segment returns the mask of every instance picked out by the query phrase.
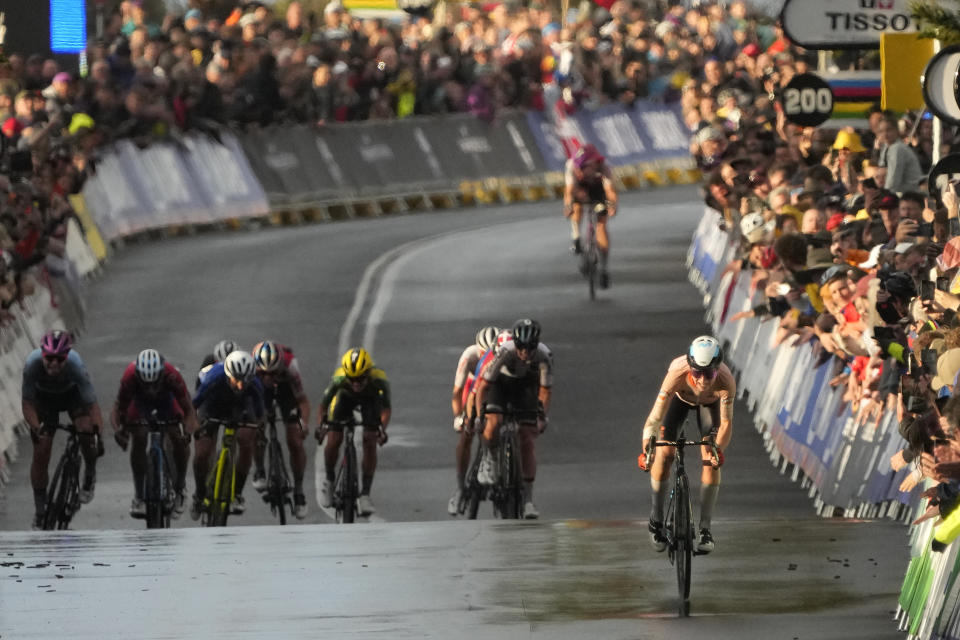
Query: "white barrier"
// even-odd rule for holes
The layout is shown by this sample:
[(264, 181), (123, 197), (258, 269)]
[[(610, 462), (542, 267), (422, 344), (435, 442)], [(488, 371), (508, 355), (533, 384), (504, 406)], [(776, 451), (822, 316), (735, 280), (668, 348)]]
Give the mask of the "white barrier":
[(19, 454), (17, 431), (23, 423), (21, 408), (21, 385), (23, 365), (28, 354), (34, 349), (43, 333), (51, 329), (64, 328), (59, 312), (53, 305), (51, 291), (39, 282), (34, 293), (24, 299), (22, 305), (14, 304), (10, 310), (14, 316), (14, 320), (0, 329), (0, 454), (0, 496), (9, 478), (7, 464), (16, 460)]
[[(748, 278), (722, 273), (725, 266), (736, 257), (739, 243), (720, 228), (721, 215), (707, 208), (694, 235), (688, 255), (691, 281), (703, 292), (707, 316), (716, 336), (726, 344), (727, 361), (739, 374), (738, 396), (746, 399), (758, 430), (763, 434), (773, 463), (785, 471), (792, 468), (792, 478), (808, 488), (818, 511), (824, 516), (869, 517), (892, 517), (911, 522), (923, 511), (926, 502), (917, 499), (922, 487), (905, 494), (897, 489), (909, 470), (893, 473), (888, 460), (906, 444), (898, 433), (895, 413), (885, 412), (873, 423), (860, 422), (842, 401), (843, 390), (829, 386), (829, 363), (815, 368), (811, 346), (772, 345), (778, 321), (751, 318), (730, 322), (726, 320), (735, 312), (750, 309), (763, 298), (750, 290)], [(960, 559), (956, 543), (943, 553), (930, 552), (934, 520), (913, 527), (911, 534), (912, 557), (901, 592), (898, 616), (901, 629), (918, 639), (960, 639)]]

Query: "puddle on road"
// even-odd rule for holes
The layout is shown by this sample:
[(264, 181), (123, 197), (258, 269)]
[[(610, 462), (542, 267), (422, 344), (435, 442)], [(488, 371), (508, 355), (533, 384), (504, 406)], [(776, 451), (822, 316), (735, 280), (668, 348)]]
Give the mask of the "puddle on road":
[[(826, 528), (823, 522), (798, 522), (785, 534), (783, 523), (728, 524), (717, 528), (718, 550), (712, 555), (693, 558), (692, 609), (699, 614), (779, 614), (840, 608), (880, 598), (895, 603), (897, 594), (878, 591), (876, 577), (879, 553), (864, 542), (869, 534), (860, 524), (838, 523)], [(501, 611), (508, 610), (531, 622), (643, 617), (677, 611), (677, 574), (664, 554), (658, 554), (648, 547), (645, 523), (590, 523), (577, 521), (554, 525), (552, 538), (544, 545), (543, 536), (525, 535), (514, 528), (509, 543), (499, 549), (503, 567), (504, 579), (497, 580), (489, 596)]]

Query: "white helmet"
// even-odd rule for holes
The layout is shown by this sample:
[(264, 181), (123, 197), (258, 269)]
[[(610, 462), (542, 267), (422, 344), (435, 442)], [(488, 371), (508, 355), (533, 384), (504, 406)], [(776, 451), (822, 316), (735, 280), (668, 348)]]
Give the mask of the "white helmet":
[(493, 326), (487, 326), (480, 329), (477, 333), (475, 339), (476, 345), (484, 352), (496, 345), (497, 337), (501, 330), (497, 327)]
[(748, 242), (759, 242), (766, 233), (765, 220), (760, 212), (747, 213), (741, 220), (740, 225), (741, 232)]
[(228, 354), (224, 362), (224, 369), (227, 375), (232, 379), (244, 382), (248, 382), (253, 379), (255, 372), (255, 362), (253, 356), (245, 351), (235, 350)]
[(138, 355), (136, 361), (136, 371), (137, 375), (141, 381), (149, 383), (155, 382), (159, 379), (164, 367), (164, 359), (156, 349), (144, 349)]
[(226, 357), (232, 352), (238, 348), (237, 343), (231, 340), (222, 340), (216, 344), (213, 350), (214, 359), (218, 362), (225, 362)]
[(716, 369), (722, 361), (723, 355), (719, 342), (713, 337), (708, 335), (696, 337), (690, 346), (687, 356), (687, 361), (691, 368), (699, 370), (710, 369)]

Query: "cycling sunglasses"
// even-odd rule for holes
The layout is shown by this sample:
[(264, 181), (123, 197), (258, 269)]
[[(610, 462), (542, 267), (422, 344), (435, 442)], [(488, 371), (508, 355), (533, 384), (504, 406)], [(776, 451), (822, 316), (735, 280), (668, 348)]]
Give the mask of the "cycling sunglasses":
[(63, 363), (68, 357), (61, 355), (44, 355), (43, 358), (45, 361), (53, 363), (54, 362), (59, 363)]
[(694, 378), (699, 379), (705, 378), (709, 380), (713, 380), (718, 374), (718, 369), (709, 369), (703, 370), (695, 369), (691, 369), (690, 373)]

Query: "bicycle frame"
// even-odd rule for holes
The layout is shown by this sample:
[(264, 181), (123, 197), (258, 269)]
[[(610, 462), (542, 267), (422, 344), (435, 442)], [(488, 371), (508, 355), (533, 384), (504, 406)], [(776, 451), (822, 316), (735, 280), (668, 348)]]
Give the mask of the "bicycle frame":
[(231, 505), (236, 498), (236, 463), (237, 451), (236, 432), (237, 428), (259, 428), (259, 424), (253, 423), (229, 422), (217, 420), (211, 420), (207, 422), (223, 426), (223, 432), (220, 442), (220, 448), (217, 463), (208, 479), (207, 492), (203, 502), (207, 526), (225, 526)]
[(155, 411), (150, 419), (144, 422), (147, 429), (147, 471), (144, 477), (143, 496), (146, 506), (146, 528), (169, 528), (174, 499), (173, 480), (174, 474), (172, 471), (169, 457), (164, 444), (165, 427), (178, 426), (183, 434), (179, 421), (172, 420), (160, 421), (155, 418)]
[(47, 489), (47, 495), (43, 526), (44, 530), (67, 529), (73, 516), (80, 509), (79, 490), (81, 458), (79, 438), (73, 424), (59, 425), (44, 427), (53, 433), (57, 430), (62, 430), (68, 432), (69, 436), (63, 452), (59, 460), (53, 477)]
[(597, 243), (596, 232), (598, 213), (598, 208), (605, 208), (605, 203), (596, 202), (584, 207), (587, 214), (587, 244), (584, 250), (585, 272), (584, 274), (588, 282), (590, 300), (595, 300), (598, 281), (599, 259), (600, 255)]
[(499, 428), (500, 445), (498, 449), (500, 475), (494, 485), (489, 487), (479, 484), (477, 476), (483, 453), (481, 442), (483, 433), (476, 434), (477, 449), (467, 473), (459, 507), (460, 514), (466, 513), (469, 519), (476, 519), (480, 502), (485, 499), (489, 499), (493, 505), (494, 514), (505, 519), (518, 519), (522, 517), (523, 497), (523, 476), (518, 437), (520, 419), (537, 416), (536, 412), (516, 412), (509, 408), (503, 415), (503, 420)]
[(355, 523), (357, 512), (357, 501), (359, 497), (358, 474), (358, 462), (355, 441), (355, 430), (359, 422), (355, 419), (338, 422), (330, 421), (327, 425), (335, 425), (343, 427), (342, 433), (343, 437), (334, 487), (333, 504), (337, 523)]
[(272, 512), (279, 517), (281, 526), (286, 524), (287, 508), (292, 512), (293, 507), (290, 495), (292, 488), (289, 476), (283, 459), (282, 448), (277, 433), (275, 412), (272, 406), (269, 415), (267, 431), (267, 456), (269, 467), (267, 474), (267, 487), (262, 497), (270, 506)]
[(668, 560), (675, 566), (677, 571), (679, 602), (679, 615), (684, 618), (690, 614), (690, 591), (692, 571), (692, 557), (699, 554), (694, 548), (694, 540), (692, 518), (692, 509), (688, 478), (685, 468), (684, 451), (687, 446), (708, 446), (716, 453), (716, 446), (712, 439), (703, 439), (696, 441), (683, 438), (681, 428), (681, 436), (675, 441), (654, 441), (655, 447), (670, 447), (675, 449), (673, 472), (674, 484), (669, 497), (663, 528), (660, 532), (667, 542)]

